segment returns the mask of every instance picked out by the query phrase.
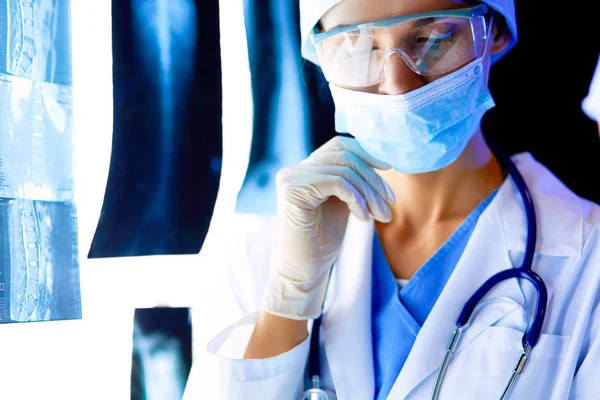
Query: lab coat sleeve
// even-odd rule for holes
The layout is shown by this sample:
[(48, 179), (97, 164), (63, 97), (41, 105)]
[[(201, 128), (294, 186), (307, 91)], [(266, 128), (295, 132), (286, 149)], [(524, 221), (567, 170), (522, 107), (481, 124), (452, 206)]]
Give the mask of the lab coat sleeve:
[(261, 296), (269, 276), (271, 263), (276, 246), (276, 218), (271, 216), (261, 216), (246, 214), (233, 216), (225, 222), (227, 228), (215, 245), (220, 258), (215, 258), (222, 273), (210, 287), (211, 303), (199, 305), (202, 316), (193, 325), (205, 331), (194, 345), (199, 347), (194, 353), (192, 368), (189, 374), (182, 400), (196, 400), (205, 399), (232, 400), (259, 399), (296, 400), (303, 389), (305, 372), (308, 356), (310, 337), (286, 353), (267, 359), (242, 359), (259, 313)]
[(583, 358), (578, 369), (575, 374), (569, 398), (571, 400), (595, 400), (600, 399), (600, 386), (597, 381), (600, 377), (600, 304), (595, 307), (590, 323), (589, 328), (585, 335), (582, 352)]
[(278, 356), (265, 359), (242, 359), (243, 353), (258, 317), (258, 311), (247, 316), (221, 332), (209, 342), (206, 351), (201, 353), (198, 359), (194, 361), (186, 389), (182, 400), (218, 399), (223, 400), (268, 399), (279, 400), (296, 400), (304, 388), (304, 376), (309, 350), (310, 336), (301, 343), (289, 351)]
[[(600, 376), (600, 292), (597, 291), (597, 284), (592, 294), (594, 297), (593, 306), (583, 338), (582, 344), (578, 361), (569, 396), (569, 400), (595, 400), (600, 399), (600, 386), (598, 380)], [(588, 222), (590, 232), (587, 246), (591, 249), (591, 255), (588, 260), (587, 266), (595, 270), (600, 267), (600, 208), (594, 207), (593, 212), (589, 215)]]

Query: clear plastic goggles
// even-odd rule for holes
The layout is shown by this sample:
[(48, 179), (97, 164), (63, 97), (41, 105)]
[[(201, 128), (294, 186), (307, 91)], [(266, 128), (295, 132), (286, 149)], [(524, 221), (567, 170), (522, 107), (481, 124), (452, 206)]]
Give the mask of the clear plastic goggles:
[(319, 32), (315, 29), (311, 35), (311, 39), (316, 49), (319, 62), (328, 82), (344, 87), (368, 87), (379, 83), (383, 78), (388, 59), (395, 53), (417, 74), (427, 76), (439, 76), (459, 68), (482, 54), (487, 32), (485, 14), (488, 8), (484, 3), (468, 8), (436, 11), (395, 17), (356, 25), (339, 27), (325, 32)]

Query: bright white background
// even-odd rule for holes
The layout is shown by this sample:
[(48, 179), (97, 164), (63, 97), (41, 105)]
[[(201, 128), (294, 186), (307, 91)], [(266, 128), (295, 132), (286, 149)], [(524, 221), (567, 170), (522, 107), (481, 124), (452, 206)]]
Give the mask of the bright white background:
[(1, 325), (0, 330), (0, 400), (39, 400), (43, 399), (78, 400), (129, 400), (130, 393), (131, 356), (134, 308), (140, 307), (165, 306), (194, 307), (194, 351), (201, 351), (207, 339), (223, 327), (218, 317), (227, 304), (211, 301), (226, 283), (224, 272), (212, 267), (225, 249), (219, 240), (226, 232), (227, 220), (233, 212), (236, 197), (246, 170), (251, 137), (252, 115), (250, 76), (246, 48), (242, 0), (223, 0), (220, 15), (223, 71), (223, 149), (224, 155), (220, 189), (210, 230), (200, 255), (125, 258), (86, 260), (102, 205), (110, 160), (112, 124), (111, 1), (71, 0), (72, 16), (73, 80), (77, 196), (83, 312), (83, 320)]

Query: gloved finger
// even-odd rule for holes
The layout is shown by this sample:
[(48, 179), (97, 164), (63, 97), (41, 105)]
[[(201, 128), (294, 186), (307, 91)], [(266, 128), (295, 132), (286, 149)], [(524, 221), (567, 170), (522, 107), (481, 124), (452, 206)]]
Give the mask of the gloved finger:
[(314, 210), (327, 200), (329, 197), (334, 196), (346, 203), (352, 213), (359, 219), (365, 221), (369, 221), (370, 215), (365, 200), (360, 192), (350, 183), (340, 176), (323, 174), (319, 172), (309, 170), (303, 167), (294, 166), (282, 169), (276, 174), (276, 183), (278, 195), (278, 199), (283, 199), (283, 201), (308, 210)]
[(336, 136), (314, 151), (311, 155), (325, 153), (334, 151), (347, 151), (354, 154), (363, 160), (372, 167), (377, 169), (386, 170), (392, 167), (386, 163), (375, 158), (368, 154), (358, 143), (354, 138), (342, 136)]
[(310, 163), (303, 166), (307, 171), (313, 171), (314, 174), (321, 174), (337, 176), (341, 177), (359, 191), (366, 203), (369, 213), (377, 220), (383, 222), (390, 222), (392, 219), (392, 214), (389, 207), (379, 194), (355, 171), (351, 167), (343, 166), (314, 164)]
[(358, 156), (353, 153), (346, 151), (330, 151), (311, 155), (303, 164), (305, 165), (313, 163), (336, 166), (343, 166), (348, 167), (355, 171), (388, 203), (395, 203), (395, 196), (392, 190), (384, 179), (380, 176), (364, 161)]
[(331, 175), (323, 175), (328, 178), (321, 184), (317, 184), (316, 186), (321, 192), (330, 196), (335, 196), (346, 203), (351, 213), (355, 215), (358, 219), (366, 222), (370, 220), (370, 214), (365, 200), (361, 194), (352, 184), (342, 177)]

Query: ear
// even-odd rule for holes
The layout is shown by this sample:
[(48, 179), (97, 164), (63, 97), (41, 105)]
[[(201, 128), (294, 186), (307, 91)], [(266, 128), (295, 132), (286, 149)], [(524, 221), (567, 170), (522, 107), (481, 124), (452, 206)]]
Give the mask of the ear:
[(494, 19), (494, 23), (492, 27), (492, 31), (491, 36), (492, 39), (490, 52), (493, 56), (493, 54), (497, 54), (501, 52), (506, 49), (510, 42), (511, 38), (511, 34), (503, 18), (496, 14)]

